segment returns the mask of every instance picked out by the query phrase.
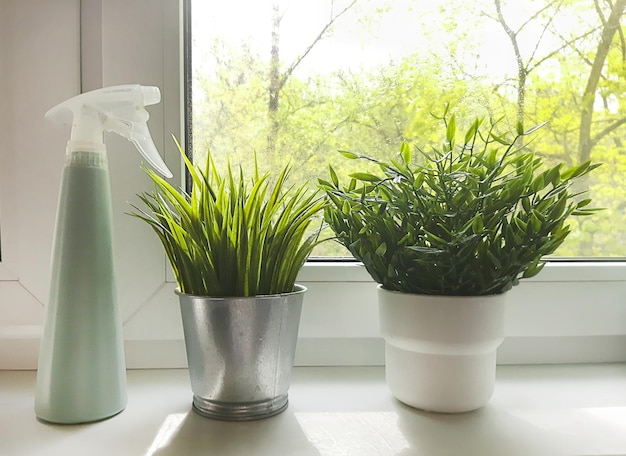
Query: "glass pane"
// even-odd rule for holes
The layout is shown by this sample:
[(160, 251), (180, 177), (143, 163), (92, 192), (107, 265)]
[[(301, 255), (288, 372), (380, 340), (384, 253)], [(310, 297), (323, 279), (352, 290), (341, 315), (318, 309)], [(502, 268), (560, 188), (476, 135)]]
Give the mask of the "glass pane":
[[(255, 151), (266, 170), (292, 162), (294, 182), (309, 180), (314, 186), (318, 177), (327, 178), (329, 162), (345, 177), (354, 163), (345, 161), (336, 151), (341, 149), (379, 157), (393, 157), (403, 139), (427, 149), (427, 145), (442, 140), (440, 124), (430, 113), (442, 114), (445, 102), (450, 104), (462, 124), (478, 116), (493, 119), (503, 117), (502, 125), (512, 129), (519, 118), (528, 127), (550, 121), (527, 147), (552, 162), (562, 161), (570, 166), (588, 159), (604, 163), (578, 189), (589, 192), (596, 206), (608, 208), (594, 217), (572, 220), (573, 233), (559, 252), (560, 256), (593, 257), (626, 256), (626, 216), (624, 195), (626, 191), (626, 102), (626, 58), (623, 2), (568, 0), (480, 0), (473, 2), (452, 2), (433, 0), (346, 0), (290, 1), (230, 0), (226, 2), (192, 1), (193, 122), (194, 160), (203, 161), (208, 147), (217, 160), (252, 165)], [(327, 243), (318, 255), (345, 255), (335, 243)]]

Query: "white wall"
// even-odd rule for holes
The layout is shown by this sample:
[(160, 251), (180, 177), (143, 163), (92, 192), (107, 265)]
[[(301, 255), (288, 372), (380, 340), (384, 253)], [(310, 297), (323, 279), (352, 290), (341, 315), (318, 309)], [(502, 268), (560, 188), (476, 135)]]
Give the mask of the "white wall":
[[(43, 314), (42, 303), (46, 294), (50, 246), (58, 186), (64, 158), (62, 142), (66, 133), (45, 123), (43, 117), (45, 110), (59, 101), (78, 92), (79, 84), (78, 1), (38, 2), (2, 1), (0, 34), (2, 70), (2, 144), (0, 152), (0, 198), (2, 202), (2, 216), (1, 220), (3, 259), (0, 269), (0, 338), (0, 357), (3, 365), (32, 366), (32, 351), (37, 345), (36, 337)], [(20, 338), (20, 344), (7, 343), (12, 338)]]
[[(60, 0), (52, 2), (11, 0), (2, 2), (0, 32), (2, 76), (2, 147), (0, 155), (2, 216), (1, 220), (3, 259), (0, 270), (0, 367), (35, 367), (39, 336), (48, 292), (50, 258), (58, 192), (69, 128), (50, 124), (43, 117), (47, 109), (81, 92), (81, 84), (87, 89), (126, 83), (137, 83), (160, 86), (164, 99), (159, 106), (149, 108), (155, 143), (160, 151), (172, 146), (170, 134), (180, 135), (179, 66), (178, 4), (172, 1)], [(165, 285), (166, 273), (165, 259), (151, 233), (136, 220), (125, 215), (137, 193), (150, 188), (139, 166), (140, 158), (133, 146), (123, 139), (106, 134), (113, 189), (115, 252), (121, 308), (130, 338), (143, 325), (130, 322), (143, 306), (156, 297)], [(174, 153), (165, 158), (180, 180), (180, 164)], [(83, 16), (83, 34), (92, 39), (85, 39), (81, 57), (81, 11)]]
[[(42, 116), (47, 109), (80, 91), (113, 84), (134, 83), (159, 86), (163, 94), (162, 104), (149, 108), (151, 119), (149, 123), (156, 144), (180, 182), (181, 164), (169, 135), (181, 136), (179, 4), (172, 0), (60, 0), (50, 2), (31, 0), (1, 0), (0, 5), (0, 223), (3, 261), (0, 265), (0, 368), (36, 368), (39, 338), (48, 289), (49, 262), (57, 199), (68, 128), (47, 123)], [(536, 279), (526, 282), (510, 293), (506, 340), (498, 354), (500, 363), (547, 362), (626, 361), (626, 263), (580, 264), (552, 264)], [(185, 366), (185, 360), (179, 311), (164, 257), (156, 239), (148, 228), (126, 214), (136, 194), (150, 186), (138, 166), (139, 156), (127, 141), (107, 134), (113, 192), (116, 266), (129, 367)], [(304, 306), (297, 357), (297, 364), (382, 364), (383, 346), (379, 334), (375, 287), (359, 265), (307, 265), (299, 278), (309, 289)], [(81, 57), (81, 14), (83, 19)]]

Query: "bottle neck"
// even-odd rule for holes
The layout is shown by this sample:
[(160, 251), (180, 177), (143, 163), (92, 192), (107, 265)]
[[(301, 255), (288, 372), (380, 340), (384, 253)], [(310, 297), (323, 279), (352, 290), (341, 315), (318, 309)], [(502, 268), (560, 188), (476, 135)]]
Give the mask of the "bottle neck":
[(65, 165), (72, 167), (90, 167), (108, 169), (108, 161), (106, 153), (106, 147), (102, 144), (70, 140), (67, 145), (66, 154), (66, 160)]

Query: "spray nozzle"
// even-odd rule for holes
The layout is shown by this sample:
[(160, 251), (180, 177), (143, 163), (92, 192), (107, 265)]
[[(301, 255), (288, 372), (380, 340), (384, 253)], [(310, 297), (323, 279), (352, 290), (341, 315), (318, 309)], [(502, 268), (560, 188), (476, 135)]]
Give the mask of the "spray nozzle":
[(75, 150), (82, 150), (87, 144), (95, 148), (103, 144), (103, 131), (115, 132), (131, 141), (150, 165), (166, 177), (172, 177), (172, 174), (160, 156), (150, 134), (147, 124), (149, 115), (144, 106), (152, 105), (160, 102), (161, 98), (159, 87), (135, 85), (121, 85), (96, 90), (82, 94), (65, 101), (46, 112), (46, 117), (68, 125), (72, 126), (71, 138), (68, 142), (68, 150), (70, 154)]

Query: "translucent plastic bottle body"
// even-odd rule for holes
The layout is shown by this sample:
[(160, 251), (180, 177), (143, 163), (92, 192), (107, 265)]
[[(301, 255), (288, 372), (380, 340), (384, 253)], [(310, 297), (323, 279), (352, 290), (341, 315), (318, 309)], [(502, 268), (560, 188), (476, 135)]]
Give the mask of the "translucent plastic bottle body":
[(118, 309), (112, 250), (112, 212), (109, 175), (106, 163), (98, 163), (99, 158), (94, 163), (70, 163), (64, 168), (53, 253), (50, 295), (40, 352), (34, 413), (42, 420), (58, 423), (79, 423), (101, 420), (117, 414), (124, 409), (127, 401), (122, 329)]

